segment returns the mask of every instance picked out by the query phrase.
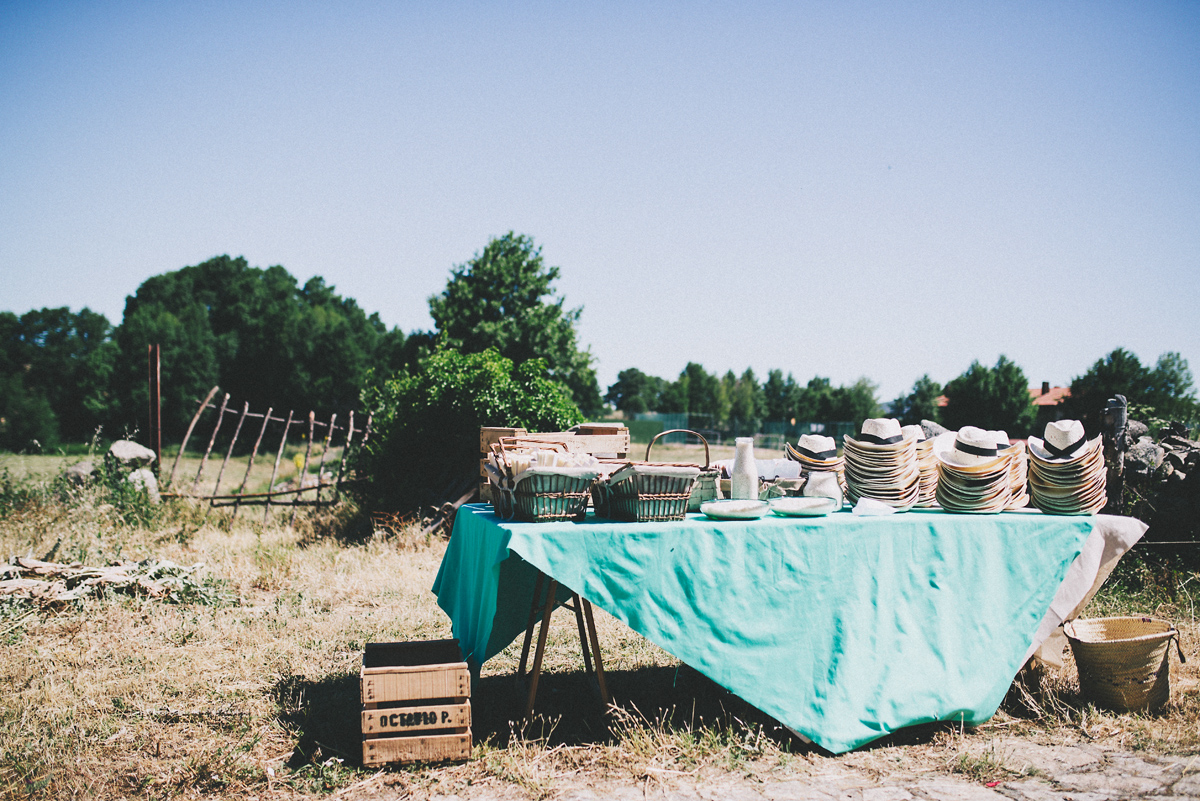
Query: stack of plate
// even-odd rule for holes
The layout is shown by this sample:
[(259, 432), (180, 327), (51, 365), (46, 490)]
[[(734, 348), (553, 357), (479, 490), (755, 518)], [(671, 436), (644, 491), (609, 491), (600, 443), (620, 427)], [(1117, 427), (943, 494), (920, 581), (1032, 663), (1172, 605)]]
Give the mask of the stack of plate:
[(867, 419), (863, 424), (861, 433), (857, 439), (847, 434), (844, 438), (845, 479), (847, 499), (853, 504), (865, 497), (883, 502), (901, 511), (907, 511), (917, 503), (920, 491), (920, 474), (917, 458), (917, 441), (915, 437), (905, 438), (897, 421), (893, 419)]
[(785, 442), (787, 456), (800, 464), (802, 474), (813, 472), (833, 472), (837, 474), (839, 484), (845, 493), (844, 458), (837, 455), (836, 442), (832, 437), (813, 434), (805, 434), (800, 437), (797, 447)]
[(1106, 505), (1106, 470), (1099, 436), (1087, 441), (1082, 424), (1072, 420), (1050, 422), (1046, 427), (1044, 439), (1029, 437), (1029, 485), (1033, 505), (1047, 513), (1056, 514), (1096, 514)]
[(1009, 460), (1011, 499), (1006, 509), (1013, 510), (1023, 508), (1029, 505), (1028, 482), (1028, 456), (1027, 449), (1024, 443), (1020, 441), (1008, 444), (1007, 436), (1002, 431), (997, 433), (1004, 436), (999, 438), (998, 444), (999, 452), (1008, 456)]
[(921, 426), (917, 425), (903, 426), (902, 431), (906, 437), (912, 436), (917, 439), (917, 460), (919, 472), (919, 491), (916, 506), (920, 508), (928, 508), (937, 506), (936, 495), (936, 490), (938, 478), (937, 461), (933, 453), (933, 446), (934, 440), (927, 438)]
[(1002, 512), (1011, 501), (1010, 457), (1000, 452), (997, 446), (995, 433), (967, 425), (957, 432), (947, 432), (936, 437), (934, 451), (938, 464), (939, 478), (936, 490), (937, 501), (946, 511), (955, 512), (988, 514)]

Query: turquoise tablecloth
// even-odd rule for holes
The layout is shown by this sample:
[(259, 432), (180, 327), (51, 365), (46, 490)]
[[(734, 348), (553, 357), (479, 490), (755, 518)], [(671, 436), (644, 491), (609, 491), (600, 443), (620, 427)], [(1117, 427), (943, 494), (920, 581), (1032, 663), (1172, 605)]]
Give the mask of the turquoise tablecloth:
[(585, 523), (503, 524), (485, 505), (461, 508), (434, 589), (470, 664), (478, 666), (512, 642), (525, 629), (536, 566), (697, 670), (826, 749), (839, 753), (865, 744), (901, 727), (940, 719), (980, 724), (996, 712), (1063, 578), (1093, 527), (1093, 518), (1021, 514), (974, 516), (919, 511), (880, 517), (856, 517), (844, 511), (822, 518), (766, 518), (756, 521), (715, 522), (697, 514), (670, 524), (622, 524), (591, 518)]

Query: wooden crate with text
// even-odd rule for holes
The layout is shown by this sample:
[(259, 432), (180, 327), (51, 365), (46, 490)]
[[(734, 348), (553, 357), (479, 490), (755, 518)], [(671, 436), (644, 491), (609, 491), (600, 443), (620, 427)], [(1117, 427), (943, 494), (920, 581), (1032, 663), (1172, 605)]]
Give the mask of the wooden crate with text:
[(467, 760), (472, 748), (470, 692), (470, 673), (455, 639), (419, 642), (367, 643), (360, 675), (364, 766), (423, 761)]

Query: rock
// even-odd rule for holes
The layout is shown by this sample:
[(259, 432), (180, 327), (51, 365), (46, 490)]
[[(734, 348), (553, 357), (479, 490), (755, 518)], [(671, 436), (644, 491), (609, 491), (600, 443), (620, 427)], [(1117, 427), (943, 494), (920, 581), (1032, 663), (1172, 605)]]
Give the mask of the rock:
[(1143, 437), (1149, 434), (1148, 426), (1143, 422), (1131, 420), (1127, 423), (1126, 434), (1127, 438), (1130, 443), (1135, 443)]
[(141, 468), (131, 472), (126, 479), (127, 482), (143, 490), (149, 497), (151, 502), (156, 504), (161, 502), (161, 498), (156, 478), (153, 472), (147, 468)]
[(1125, 468), (1127, 472), (1137, 476), (1147, 477), (1151, 475), (1160, 467), (1166, 454), (1165, 450), (1153, 442), (1149, 436), (1143, 436), (1128, 450), (1124, 458)]
[(89, 484), (94, 480), (96, 471), (94, 464), (90, 461), (82, 461), (67, 468), (65, 474), (69, 482), (78, 486), (83, 486)]
[(920, 424), (927, 439), (931, 439), (947, 431), (947, 429), (934, 421), (926, 420), (922, 420)]
[(123, 465), (134, 467), (147, 467), (156, 459), (153, 451), (135, 442), (124, 440), (119, 440), (112, 443), (107, 455)]

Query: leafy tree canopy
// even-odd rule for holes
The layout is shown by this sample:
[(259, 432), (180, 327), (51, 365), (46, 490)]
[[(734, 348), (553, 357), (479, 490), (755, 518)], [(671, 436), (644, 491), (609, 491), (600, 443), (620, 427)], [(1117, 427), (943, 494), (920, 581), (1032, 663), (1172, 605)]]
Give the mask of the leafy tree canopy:
[(729, 418), (738, 424), (739, 428), (749, 432), (757, 431), (763, 418), (766, 402), (765, 393), (758, 383), (757, 378), (752, 369), (747, 368), (741, 376), (735, 378), (733, 372), (729, 371), (722, 381), (725, 388), (725, 393), (729, 401)]
[(429, 308), (442, 344), (473, 354), (492, 348), (518, 365), (532, 358), (544, 359), (550, 375), (568, 387), (577, 405), (590, 417), (600, 413), (602, 404), (590, 351), (578, 347), (575, 328), (583, 308), (567, 310), (552, 283), (561, 275), (558, 267), (544, 265), (540, 247), (528, 236), (511, 233), (490, 240), (484, 250), (464, 264), (454, 267), (444, 292), (429, 298)]
[(1200, 416), (1192, 375), (1186, 359), (1176, 352), (1168, 352), (1161, 355), (1153, 368), (1143, 365), (1136, 355), (1122, 348), (1117, 348), (1093, 364), (1086, 373), (1073, 379), (1068, 407), (1072, 413), (1089, 424), (1089, 430), (1095, 430), (1099, 422), (1099, 415), (1109, 399), (1118, 394), (1124, 395), (1129, 403), (1147, 407), (1161, 418), (1189, 422)]
[(343, 411), (357, 407), (360, 390), (373, 370), (382, 370), (403, 351), (404, 336), (398, 329), (389, 332), (376, 314), (367, 316), (354, 300), (340, 297), (321, 277), (314, 277), (301, 286), (283, 267), (253, 268), (242, 258), (223, 256), (147, 279), (126, 302), (124, 318), (115, 335), (121, 353), (118, 371), (124, 392), (121, 401), (126, 425), (135, 426), (147, 405), (145, 373), (147, 345), (155, 342), (162, 346), (163, 437), (178, 439), (195, 410), (195, 401), (216, 383), (234, 399), (249, 402), (252, 408)]
[(1022, 369), (1002, 354), (992, 369), (975, 360), (964, 373), (947, 383), (943, 392), (948, 401), (941, 414), (943, 424), (953, 430), (969, 425), (991, 430), (1004, 430), (1012, 437), (1024, 437), (1028, 434), (1035, 418), (1035, 411), (1029, 393), (1028, 381)]
[(481, 426), (523, 427), (531, 431), (562, 431), (584, 419), (563, 386), (549, 376), (544, 362), (533, 358), (516, 365), (493, 349), (467, 354), (442, 346), (412, 367), (403, 369), (381, 385), (364, 390), (364, 404), (374, 412), (374, 433), (361, 453), (359, 471), (368, 481), (361, 491), (361, 498), (370, 510), (408, 510), (442, 503), (478, 478), (479, 430)]
[(608, 387), (604, 400), (618, 410), (630, 415), (660, 409), (660, 396), (668, 384), (664, 379), (644, 373), (636, 368), (629, 368), (618, 373), (617, 381)]
[(109, 385), (116, 347), (109, 339), (111, 327), (103, 315), (85, 308), (76, 313), (64, 307), (32, 310), (18, 317), (10, 312), (0, 313), (0, 375), (20, 376), (19, 381), (9, 382), (10, 392), (21, 394), (24, 414), (35, 414), (41, 422), (29, 425), (41, 433), (36, 437), (42, 445), (55, 444), (59, 435), (70, 441), (82, 441), (92, 436), (97, 428), (107, 422), (113, 406)]
[(906, 395), (901, 395), (891, 403), (891, 414), (903, 425), (918, 425), (923, 420), (940, 421), (940, 410), (937, 404), (937, 399), (942, 393), (942, 386), (925, 374), (916, 380), (910, 392)]

